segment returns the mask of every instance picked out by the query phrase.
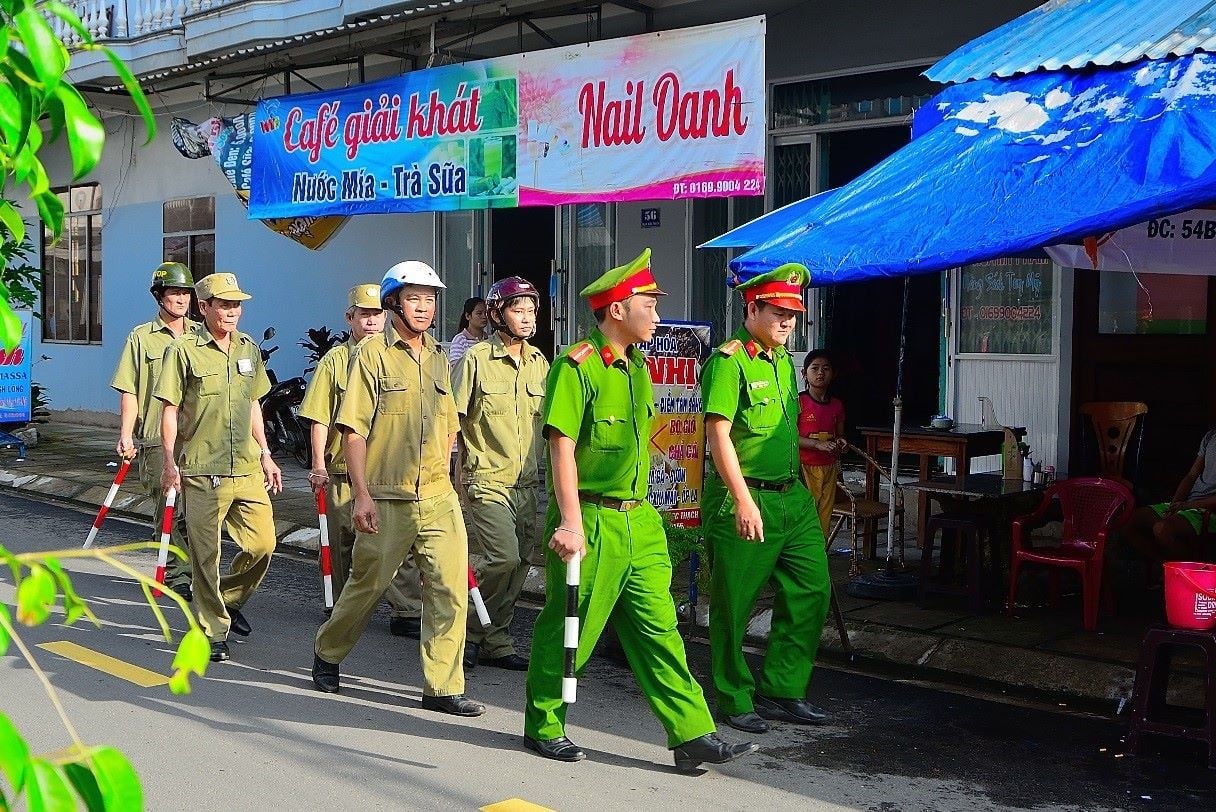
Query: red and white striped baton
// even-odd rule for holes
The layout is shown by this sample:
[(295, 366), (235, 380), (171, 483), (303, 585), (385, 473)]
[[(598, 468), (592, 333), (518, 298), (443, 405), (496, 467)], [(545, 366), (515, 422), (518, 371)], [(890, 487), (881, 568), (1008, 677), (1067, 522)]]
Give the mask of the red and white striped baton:
[(90, 548), (94, 542), (120, 487), (125, 479), (131, 464), (131, 460), (124, 458), (117, 471), (115, 478), (103, 503), (94, 521), (83, 546), (84, 550)]
[[(165, 579), (169, 549), (177, 492), (176, 488), (169, 488), (165, 493), (165, 507), (162, 518), (159, 549), (155, 577), (156, 583), (164, 585)], [(153, 589), (153, 596), (158, 597), (163, 593), (158, 589)]]
[(477, 582), (473, 568), (469, 565), (468, 570), (468, 582), (470, 598), (472, 599), (478, 618), (483, 627), (488, 627), (492, 624)]
[(566, 613), (564, 631), (564, 652), (565, 656), (561, 690), (563, 703), (575, 704), (577, 690), (576, 663), (579, 638), (579, 618), (578, 613), (581, 551), (572, 556), (567, 563), (566, 578)]
[(320, 565), (323, 583), (324, 604), (327, 609), (332, 609), (334, 603), (333, 596), (332, 563), (327, 514), (327, 506), (324, 487), (317, 491), (316, 496), (320, 536)]

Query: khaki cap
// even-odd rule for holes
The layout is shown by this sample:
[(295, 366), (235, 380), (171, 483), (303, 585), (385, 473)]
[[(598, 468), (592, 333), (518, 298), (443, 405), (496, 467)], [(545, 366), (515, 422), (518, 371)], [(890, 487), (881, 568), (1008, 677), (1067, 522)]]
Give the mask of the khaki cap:
[(370, 283), (354, 285), (348, 292), (348, 308), (360, 307), (359, 308), (378, 310), (382, 309), (382, 304), (380, 298), (380, 285)]
[(201, 300), (216, 298), (233, 301), (239, 301), (251, 299), (250, 295), (241, 290), (235, 275), (231, 273), (221, 272), (208, 275), (194, 285), (197, 298)]

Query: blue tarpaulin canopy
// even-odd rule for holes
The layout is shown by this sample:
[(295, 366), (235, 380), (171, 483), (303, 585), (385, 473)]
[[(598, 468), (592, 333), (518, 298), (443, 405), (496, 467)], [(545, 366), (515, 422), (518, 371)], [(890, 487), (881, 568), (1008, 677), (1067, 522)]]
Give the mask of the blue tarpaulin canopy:
[(709, 242), (701, 247), (752, 247), (730, 263), (734, 276), (741, 280), (791, 261), (807, 265), (815, 285), (936, 271), (1076, 239), (1216, 201), (1216, 56), (1198, 52), (1182, 57), (1088, 70), (1039, 72), (1006, 79), (988, 78), (949, 87), (919, 110), (914, 117), (912, 142), (845, 186), (787, 206)]

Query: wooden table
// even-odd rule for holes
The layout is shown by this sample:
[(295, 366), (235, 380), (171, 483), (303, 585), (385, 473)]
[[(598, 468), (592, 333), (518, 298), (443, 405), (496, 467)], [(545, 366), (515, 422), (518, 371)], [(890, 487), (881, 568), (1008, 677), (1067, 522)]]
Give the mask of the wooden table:
[(1046, 486), (1017, 480), (1004, 480), (1001, 473), (968, 474), (961, 478), (942, 475), (902, 485), (905, 490), (913, 491), (926, 500), (935, 499), (942, 503), (945, 510), (971, 512), (984, 515), (989, 519), (994, 537), (992, 546), (994, 569), (1000, 572), (1010, 546), (1011, 522), (1014, 517), (1025, 514), (1037, 506)]
[[(973, 458), (1001, 453), (1004, 436), (1003, 428), (990, 428), (975, 424), (956, 424), (952, 429), (942, 430), (916, 426), (906, 426), (901, 429), (900, 454), (915, 454), (919, 456), (919, 477), (921, 481), (930, 481), (930, 466), (937, 457), (952, 458), (956, 463), (955, 481), (961, 486), (969, 472), (970, 462)], [(892, 448), (893, 432), (892, 427), (858, 427), (866, 442), (866, 450), (869, 456), (877, 459), (884, 453), (889, 455)], [(929, 495), (923, 490), (918, 490), (918, 544), (923, 544), (927, 530)], [(879, 484), (877, 473), (867, 462), (866, 498), (878, 499)], [(877, 523), (863, 529), (867, 544), (876, 533)], [(1011, 428), (1019, 439), (1025, 435), (1025, 428)]]

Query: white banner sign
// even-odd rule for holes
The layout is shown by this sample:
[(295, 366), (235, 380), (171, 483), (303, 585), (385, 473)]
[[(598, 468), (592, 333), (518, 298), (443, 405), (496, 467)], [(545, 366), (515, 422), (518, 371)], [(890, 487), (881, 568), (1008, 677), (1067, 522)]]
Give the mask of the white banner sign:
[(1084, 240), (1084, 245), (1059, 245), (1045, 248), (1055, 262), (1065, 267), (1141, 273), (1216, 275), (1216, 209), (1198, 209), (1156, 219)]

